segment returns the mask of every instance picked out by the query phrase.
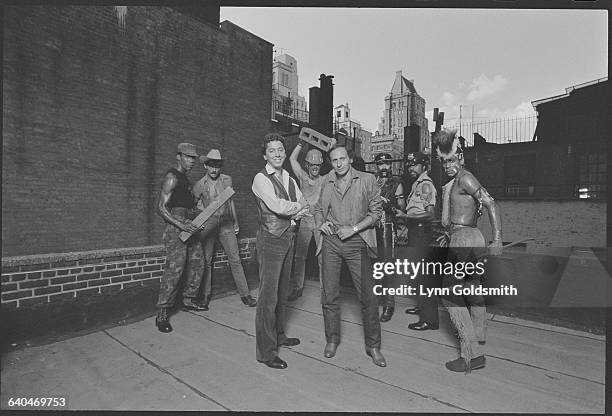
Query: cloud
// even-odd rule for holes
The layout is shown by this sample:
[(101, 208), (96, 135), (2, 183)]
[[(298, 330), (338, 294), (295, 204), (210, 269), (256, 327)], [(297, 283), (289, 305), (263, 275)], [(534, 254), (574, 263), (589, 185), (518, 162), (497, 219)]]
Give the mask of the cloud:
[(455, 104), (456, 102), (456, 96), (453, 94), (449, 92), (444, 92), (441, 100), (445, 106), (451, 106)]
[(486, 75), (482, 74), (480, 76), (472, 81), (471, 89), (468, 94), (467, 97), (468, 100), (472, 101), (476, 99), (495, 94), (503, 90), (508, 83), (508, 80), (501, 75), (495, 75), (494, 79), (489, 79)]
[(475, 116), (479, 119), (499, 119), (514, 118), (531, 117), (536, 115), (535, 111), (532, 106), (530, 102), (522, 102), (514, 107), (505, 109), (493, 108), (489, 108), (477, 109)]

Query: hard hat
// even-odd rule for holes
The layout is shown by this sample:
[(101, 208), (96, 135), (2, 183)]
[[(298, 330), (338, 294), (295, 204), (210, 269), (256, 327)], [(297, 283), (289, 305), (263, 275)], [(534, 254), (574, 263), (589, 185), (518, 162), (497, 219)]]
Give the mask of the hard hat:
[(312, 149), (307, 152), (306, 156), (305, 161), (312, 164), (319, 164), (319, 165), (323, 163), (322, 153), (318, 150), (316, 149)]

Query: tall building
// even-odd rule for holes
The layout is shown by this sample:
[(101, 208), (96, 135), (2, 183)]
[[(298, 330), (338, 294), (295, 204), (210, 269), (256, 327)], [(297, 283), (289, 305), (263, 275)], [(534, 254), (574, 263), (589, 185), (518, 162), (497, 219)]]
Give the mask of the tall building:
[(274, 57), (273, 63), (272, 100), (272, 118), (274, 119), (277, 112), (293, 118), (300, 121), (308, 122), (308, 112), (305, 98), (299, 95), (298, 86), (298, 76), (297, 63), (296, 59), (287, 54), (282, 54)]
[(344, 131), (344, 133), (355, 140), (355, 146), (354, 150), (357, 155), (364, 157), (363, 151), (365, 150), (363, 144), (367, 142), (372, 136), (371, 132), (362, 127), (360, 121), (351, 118), (349, 105), (348, 102), (335, 107), (333, 116), (334, 124), (334, 134), (340, 132)]
[(379, 125), (379, 131), (381, 136), (389, 136), (401, 142), (403, 149), (404, 133), (404, 127), (411, 125), (418, 125), (420, 129), (420, 150), (426, 152), (430, 150), (430, 135), (428, 129), (428, 121), (425, 115), (425, 101), (417, 92), (414, 85), (414, 80), (409, 80), (402, 76), (402, 70), (396, 71), (396, 77), (390, 92), (385, 98), (385, 109)]

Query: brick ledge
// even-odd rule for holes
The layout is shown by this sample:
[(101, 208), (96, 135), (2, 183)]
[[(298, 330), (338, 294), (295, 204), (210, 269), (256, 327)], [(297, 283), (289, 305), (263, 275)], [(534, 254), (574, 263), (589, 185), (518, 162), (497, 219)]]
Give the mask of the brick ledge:
[[(132, 247), (84, 251), (80, 252), (52, 253), (33, 255), (20, 256), (2, 257), (1, 264), (2, 268), (29, 265), (52, 263), (63, 261), (69, 261), (120, 256), (143, 254), (158, 253), (163, 254), (164, 249), (164, 245), (154, 245), (150, 246)], [(238, 240), (239, 246), (246, 243), (255, 243), (256, 238), (243, 238)]]

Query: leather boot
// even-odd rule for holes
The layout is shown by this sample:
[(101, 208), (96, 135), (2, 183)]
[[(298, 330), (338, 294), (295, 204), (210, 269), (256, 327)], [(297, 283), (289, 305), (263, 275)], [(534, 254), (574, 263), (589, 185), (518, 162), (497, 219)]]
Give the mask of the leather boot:
[(366, 354), (371, 357), (374, 364), (381, 367), (386, 367), (386, 361), (379, 348), (366, 348)]
[(380, 317), (380, 322), (385, 322), (389, 321), (392, 317), (394, 313), (394, 307), (384, 306), (383, 309), (383, 311)]
[(293, 289), (291, 293), (290, 293), (288, 297), (288, 301), (295, 301), (299, 297), (297, 289)]
[(160, 308), (155, 322), (158, 329), (161, 332), (167, 333), (172, 331), (173, 329), (169, 323), (168, 308)]
[(241, 297), (242, 303), (250, 307), (253, 307), (257, 305), (257, 301), (249, 294), (249, 295)]
[(191, 298), (186, 298), (184, 299), (183, 300), (183, 309), (187, 310), (200, 311), (208, 311), (209, 309), (208, 304), (206, 303), (201, 303)]

